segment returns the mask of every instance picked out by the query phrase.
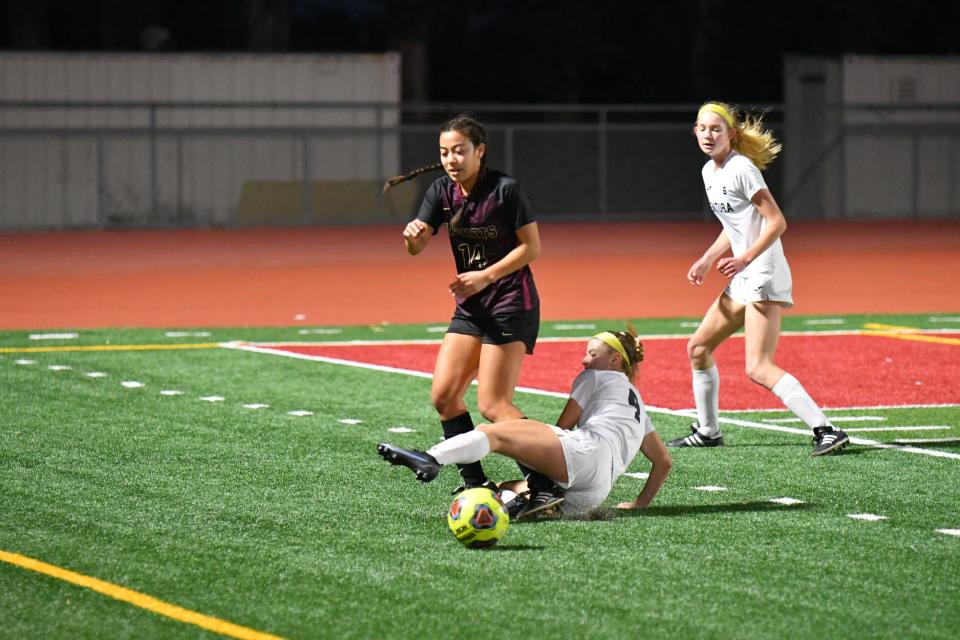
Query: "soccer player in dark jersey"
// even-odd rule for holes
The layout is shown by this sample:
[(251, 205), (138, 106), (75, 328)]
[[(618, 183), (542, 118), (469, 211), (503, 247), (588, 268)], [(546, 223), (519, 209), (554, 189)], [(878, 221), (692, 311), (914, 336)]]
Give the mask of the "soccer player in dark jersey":
[[(407, 224), (402, 235), (409, 254), (418, 255), (446, 222), (458, 274), (448, 287), (456, 302), (455, 312), (440, 347), (434, 369), (431, 398), (441, 420), (444, 439), (474, 430), (474, 425), (463, 398), (474, 377), (478, 378), (478, 410), (489, 423), (522, 418), (523, 414), (512, 402), (524, 355), (532, 354), (539, 329), (539, 298), (529, 264), (540, 255), (540, 240), (532, 203), (515, 179), (486, 167), (486, 133), (479, 121), (470, 114), (460, 114), (441, 125), (439, 139), (440, 162), (388, 180), (385, 189), (429, 171), (445, 169), (446, 175), (435, 180), (427, 190), (416, 219)], [(479, 462), (459, 466), (465, 487), (492, 485)]]

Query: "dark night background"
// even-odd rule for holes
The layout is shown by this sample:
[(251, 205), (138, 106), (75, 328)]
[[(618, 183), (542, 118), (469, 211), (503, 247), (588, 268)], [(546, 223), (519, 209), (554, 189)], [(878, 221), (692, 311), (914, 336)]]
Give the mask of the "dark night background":
[(683, 0), (672, 2), (599, 2), (478, 0), (454, 3), (407, 0), (0, 0), (0, 50), (237, 52), (379, 52), (395, 50), (404, 54), (404, 100), (441, 102), (630, 103), (696, 102), (709, 95), (756, 102), (782, 101), (782, 54), (835, 56), (845, 53), (901, 55), (957, 55), (960, 48), (960, 2), (897, 2), (817, 0), (786, 2), (750, 0)]

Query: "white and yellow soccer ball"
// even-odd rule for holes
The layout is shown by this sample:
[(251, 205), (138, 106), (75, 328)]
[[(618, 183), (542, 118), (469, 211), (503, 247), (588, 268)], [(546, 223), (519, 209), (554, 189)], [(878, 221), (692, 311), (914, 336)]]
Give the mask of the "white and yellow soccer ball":
[(509, 516), (503, 504), (494, 492), (486, 488), (465, 489), (454, 498), (447, 515), (448, 525), (456, 539), (469, 548), (488, 548), (497, 544), (506, 533), (509, 527)]

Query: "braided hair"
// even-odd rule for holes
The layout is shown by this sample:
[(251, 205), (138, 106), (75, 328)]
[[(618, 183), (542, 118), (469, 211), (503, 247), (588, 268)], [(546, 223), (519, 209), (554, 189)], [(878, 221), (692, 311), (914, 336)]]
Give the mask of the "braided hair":
[[(456, 131), (470, 140), (475, 147), (487, 144), (487, 135), (482, 123), (471, 113), (463, 112), (442, 123), (439, 130), (440, 134), (451, 131)], [(383, 188), (383, 193), (397, 185), (426, 173), (443, 169), (443, 163), (438, 163), (420, 167), (407, 174), (395, 176), (387, 180)], [(454, 214), (449, 223), (450, 230), (454, 232), (458, 229), (465, 210), (466, 201)], [(483, 176), (486, 169), (486, 153), (481, 159), (479, 176)]]

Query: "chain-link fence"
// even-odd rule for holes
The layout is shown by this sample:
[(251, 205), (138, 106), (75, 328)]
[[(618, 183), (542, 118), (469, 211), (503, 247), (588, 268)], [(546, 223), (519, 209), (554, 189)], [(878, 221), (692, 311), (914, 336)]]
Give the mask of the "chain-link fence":
[[(438, 160), (438, 124), (461, 109), (448, 105), (400, 105), (389, 103), (81, 103), (0, 102), (0, 229), (25, 229), (395, 223), (413, 216), (429, 175), (382, 195), (383, 179)], [(542, 220), (696, 220), (708, 218), (699, 174), (704, 159), (691, 134), (696, 105), (486, 105), (469, 107), (487, 126), (489, 164), (515, 176), (532, 196)], [(783, 156), (766, 173), (766, 181), (789, 218), (906, 217), (960, 217), (960, 110), (914, 108), (906, 118), (903, 109), (853, 107), (788, 114), (776, 106), (765, 109), (767, 122), (784, 144)]]

